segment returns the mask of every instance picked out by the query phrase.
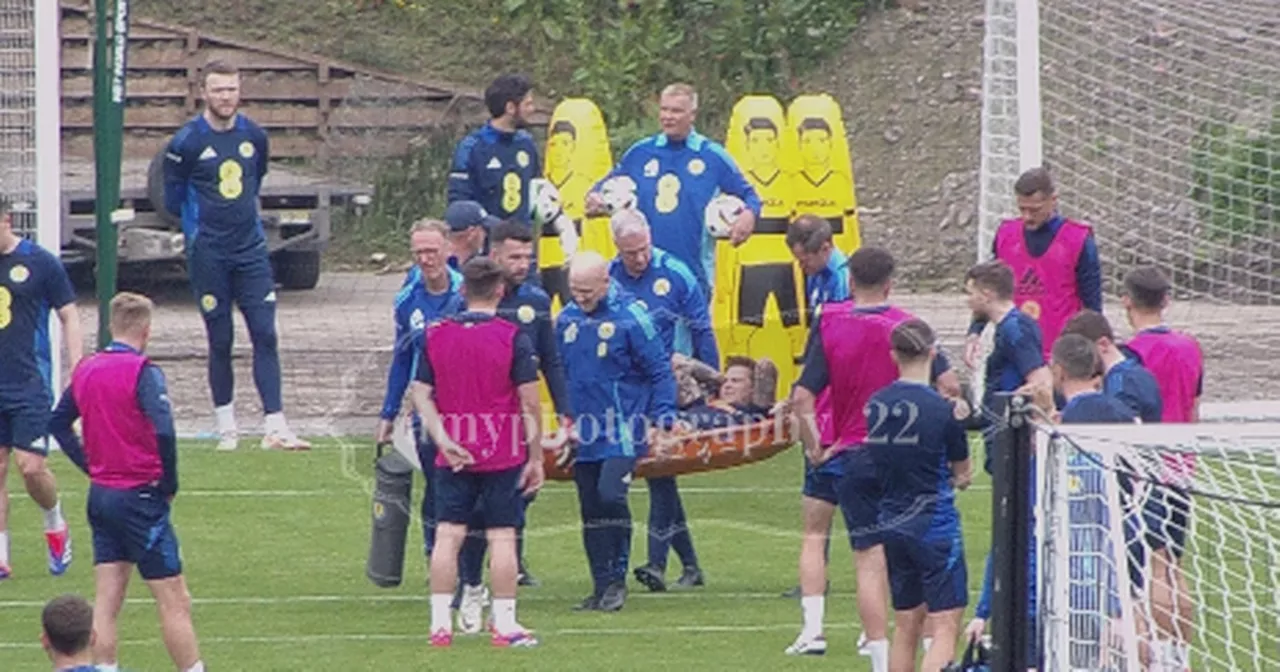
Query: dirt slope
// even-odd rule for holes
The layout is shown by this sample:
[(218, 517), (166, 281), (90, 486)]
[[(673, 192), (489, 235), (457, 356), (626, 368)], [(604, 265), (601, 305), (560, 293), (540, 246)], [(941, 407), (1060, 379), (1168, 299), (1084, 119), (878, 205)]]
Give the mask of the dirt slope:
[(831, 92), (841, 103), (850, 134), (864, 242), (885, 246), (897, 255), (902, 270), (898, 286), (917, 291), (939, 291), (959, 288), (959, 279), (975, 258), (977, 217), (983, 3), (979, 0), (939, 0), (923, 11), (889, 10), (872, 14), (859, 28), (845, 50), (808, 81), (808, 89)]
[[(894, 8), (874, 12), (859, 26), (848, 45), (817, 73), (807, 78), (805, 90), (830, 92), (841, 102), (850, 134), (865, 241), (890, 247), (900, 258), (902, 288), (933, 292), (956, 287), (975, 250), (983, 2), (979, 0), (936, 0), (916, 13)], [(182, 0), (135, 0), (136, 15), (202, 28), (230, 36), (271, 42), (284, 48), (311, 51), (384, 69), (481, 86), (496, 73), (512, 66), (503, 59), (510, 51), (488, 41), (484, 49), (475, 48), (489, 21), (458, 22), (441, 7), (411, 18), (387, 8), (359, 11), (354, 2), (324, 2), (306, 5), (293, 1), (250, 0), (231, 8), (215, 8)]]

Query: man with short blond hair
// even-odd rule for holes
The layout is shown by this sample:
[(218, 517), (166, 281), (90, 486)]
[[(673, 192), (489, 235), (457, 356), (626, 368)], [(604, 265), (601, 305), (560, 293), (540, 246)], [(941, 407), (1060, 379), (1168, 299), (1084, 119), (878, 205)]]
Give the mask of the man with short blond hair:
[(600, 191), (605, 181), (618, 176), (627, 176), (636, 184), (635, 207), (645, 215), (653, 231), (653, 243), (687, 265), (694, 274), (704, 295), (709, 297), (714, 274), (714, 241), (705, 225), (705, 209), (714, 197), (722, 193), (739, 197), (745, 205), (732, 224), (730, 241), (739, 246), (751, 235), (762, 206), (760, 197), (722, 145), (696, 131), (697, 94), (691, 86), (677, 83), (665, 87), (660, 98), (660, 116), (661, 132), (632, 144), (614, 168), (587, 193), (586, 206), (587, 215), (602, 215), (606, 210)]
[[(93, 539), (95, 568), (94, 655), (103, 668), (115, 671), (117, 655), (117, 618), (123, 606), (132, 572), (136, 568), (154, 597), (167, 650), (178, 671), (204, 672), (191, 616), (191, 600), (183, 574), (178, 540), (170, 519), (171, 503), (178, 490), (176, 434), (162, 371), (143, 354), (151, 337), (152, 301), (143, 296), (122, 291), (111, 300), (111, 344), (79, 364), (51, 419), (50, 432), (59, 442), (66, 457), (90, 478), (87, 511)], [(81, 418), (83, 442), (73, 423)]]

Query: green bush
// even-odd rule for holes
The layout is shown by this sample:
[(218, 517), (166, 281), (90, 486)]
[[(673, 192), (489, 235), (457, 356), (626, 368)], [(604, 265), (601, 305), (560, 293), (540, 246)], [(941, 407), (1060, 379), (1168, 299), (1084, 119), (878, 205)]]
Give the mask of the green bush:
[(370, 174), (374, 197), (372, 203), (362, 212), (335, 212), (334, 231), (334, 251), (346, 259), (359, 259), (374, 251), (401, 251), (407, 249), (406, 233), (411, 223), (425, 216), (442, 216), (446, 205), (448, 177), (455, 145), (463, 134), (463, 129), (443, 125), (426, 134), (403, 155), (375, 162), (362, 162), (342, 167), (342, 172)]
[(1276, 104), (1269, 121), (1262, 129), (1216, 121), (1203, 123), (1193, 143), (1194, 188), (1191, 195), (1199, 206), (1200, 219), (1207, 225), (1209, 237), (1220, 240), (1242, 237), (1272, 237), (1280, 227), (1280, 104)]
[[(635, 141), (656, 131), (657, 97), (662, 87), (674, 81), (686, 81), (699, 91), (698, 129), (712, 137), (722, 138), (732, 106), (742, 95), (768, 93), (785, 101), (800, 92), (794, 90), (799, 76), (821, 63), (826, 56), (842, 48), (866, 5), (866, 0), (471, 0), (466, 10), (493, 26), (495, 43), (515, 42), (523, 48), (507, 55), (511, 68), (532, 74), (538, 94), (554, 100), (573, 96), (591, 98), (602, 110), (616, 158)], [(372, 170), (377, 197), (370, 213), (344, 219), (338, 227), (339, 247), (362, 253), (370, 249), (397, 249), (408, 223), (426, 214), (443, 212), (449, 161), (454, 144), (462, 137), (462, 129), (447, 128), (431, 134), (416, 151)], [(394, 0), (395, 5), (411, 13), (442, 0)]]

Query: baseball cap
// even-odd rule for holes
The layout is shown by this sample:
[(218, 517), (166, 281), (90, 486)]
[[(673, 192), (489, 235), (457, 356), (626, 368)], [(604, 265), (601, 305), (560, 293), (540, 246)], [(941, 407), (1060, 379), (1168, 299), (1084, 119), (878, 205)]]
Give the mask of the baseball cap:
[(499, 218), (491, 216), (478, 202), (467, 200), (451, 202), (445, 211), (444, 219), (452, 232), (461, 232), (475, 226), (481, 226), (488, 230), (501, 221)]

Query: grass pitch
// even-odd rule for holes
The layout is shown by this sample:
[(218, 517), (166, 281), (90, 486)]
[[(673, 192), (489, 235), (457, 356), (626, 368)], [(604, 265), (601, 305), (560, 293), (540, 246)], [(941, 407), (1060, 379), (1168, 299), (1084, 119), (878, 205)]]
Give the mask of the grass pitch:
[[(855, 650), (856, 625), (851, 556), (846, 543), (833, 542), (827, 635), (831, 647), (825, 659), (792, 660), (781, 653), (800, 630), (799, 603), (779, 596), (796, 583), (800, 525), (800, 456), (797, 448), (762, 464), (681, 479), (682, 494), (708, 585), (693, 592), (650, 594), (631, 581), (631, 598), (623, 612), (580, 614), (569, 611), (590, 589), (571, 483), (550, 483), (531, 508), (526, 551), (531, 569), (544, 584), (519, 593), (518, 620), (539, 633), (543, 645), (533, 650), (494, 650), (486, 636), (457, 637), (451, 651), (428, 648), (429, 611), (419, 522), (410, 528), (404, 585), (393, 589), (377, 589), (363, 575), (369, 540), (372, 445), (330, 441), (304, 454), (268, 453), (253, 449), (217, 454), (209, 444), (190, 442), (181, 445), (181, 486), (174, 510), (204, 660), (214, 670), (494, 669), (543, 670), (586, 669), (651, 670), (656, 667), (772, 670), (820, 667), (870, 669)], [(40, 610), (47, 599), (67, 591), (92, 597), (92, 552), (84, 510), (87, 479), (60, 455), (51, 456), (73, 533), (74, 564), (64, 577), (48, 576), (38, 508), (23, 494), (17, 476), (10, 477), (13, 578), (0, 584), (0, 669), (12, 672), (49, 669), (38, 643)], [(120, 625), (120, 664), (128, 670), (171, 670), (145, 584), (135, 579)], [(990, 530), (990, 489), (984, 475), (959, 499), (965, 527), (970, 581), (975, 601)], [(644, 559), (647, 491), (638, 481), (630, 500), (637, 522), (632, 558)], [(415, 509), (422, 493), (420, 479), (414, 489)], [(668, 576), (680, 567), (673, 555)]]

